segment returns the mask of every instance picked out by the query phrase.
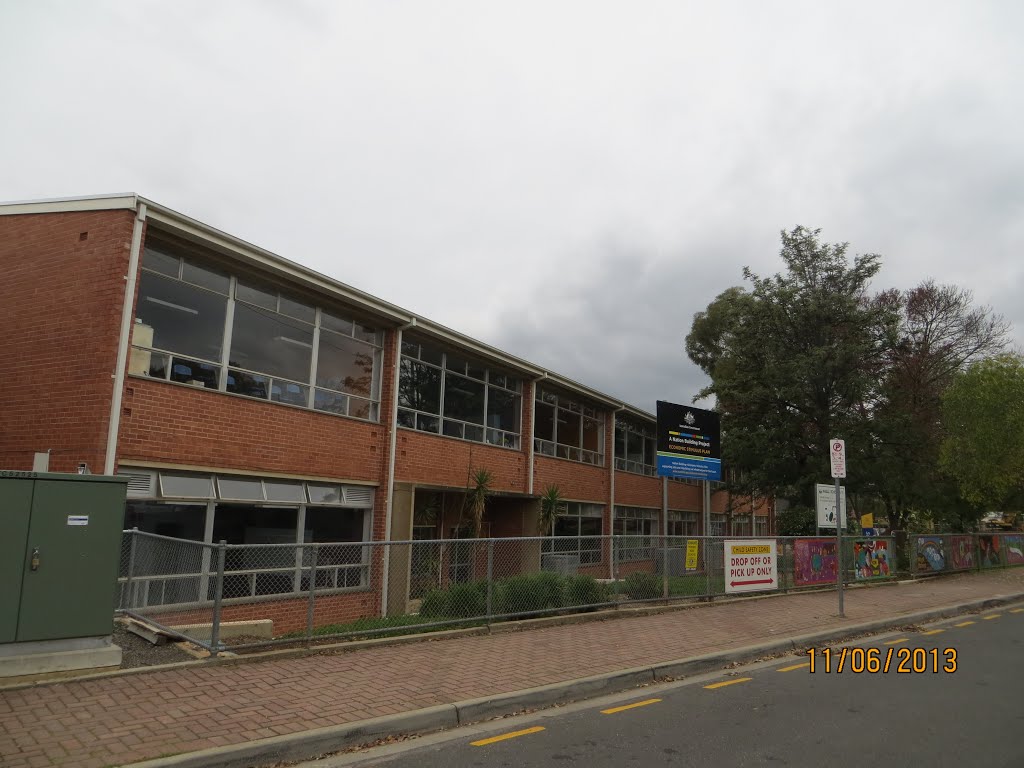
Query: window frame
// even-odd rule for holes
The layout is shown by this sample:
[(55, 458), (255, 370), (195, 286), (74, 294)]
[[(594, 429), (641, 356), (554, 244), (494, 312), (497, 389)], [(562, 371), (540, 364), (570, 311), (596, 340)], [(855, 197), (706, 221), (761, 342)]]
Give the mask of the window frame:
[[(600, 467), (605, 466), (606, 445), (605, 434), (606, 420), (605, 413), (597, 407), (575, 398), (538, 386), (534, 398), (533, 440), (535, 453)], [(536, 435), (537, 420), (536, 415), (538, 403), (546, 407), (554, 407), (553, 432), (551, 439)], [(559, 411), (567, 413), (567, 419), (578, 419), (578, 425), (575, 445), (559, 442)], [(583, 448), (587, 421), (597, 426), (598, 444), (597, 450)]]
[[(542, 554), (555, 555), (575, 555), (578, 559), (579, 567), (598, 566), (603, 564), (604, 544), (605, 537), (604, 528), (605, 505), (593, 502), (564, 501), (559, 504), (554, 527), (557, 531), (559, 520), (575, 520), (577, 533), (573, 534), (556, 534), (543, 538), (541, 550)], [(600, 534), (582, 534), (582, 521), (598, 519)]]
[[(400, 368), (399, 381), (397, 426), (439, 436), (515, 450), (520, 450), (523, 416), (522, 398), (523, 380), (514, 373), (490, 366), (458, 351), (451, 351), (432, 342), (415, 338), (402, 340), (398, 363)], [(420, 366), (436, 371), (439, 377), (437, 411), (401, 405), (402, 378), (401, 369), (404, 360), (414, 367)], [(449, 382), (449, 374), (456, 379), (463, 379), (483, 386), (483, 395), (480, 412), (481, 421), (476, 423), (446, 415), (446, 392)], [(512, 395), (513, 400), (515, 431), (488, 426), (492, 390)]]
[[(220, 358), (216, 360), (193, 357), (131, 340), (129, 375), (148, 379), (187, 384), (236, 396), (304, 408), (326, 414), (380, 423), (384, 335), (383, 327), (362, 320), (342, 308), (323, 306), (315, 299), (301, 299), (285, 285), (250, 272), (223, 267), (216, 259), (193, 254), (191, 250), (156, 239), (145, 246), (140, 272), (223, 297), (226, 301), (224, 325), (220, 335)], [(249, 309), (307, 327), (312, 333), (309, 366), (303, 381), (231, 363), (232, 342), (236, 329), (235, 309), (240, 304)], [(368, 347), (372, 360), (372, 367), (369, 397), (317, 384), (317, 371), (321, 357), (320, 330)], [(184, 278), (186, 266), (225, 277), (227, 284), (224, 292)], [(238, 296), (239, 284), (245, 287), (253, 287), (274, 298), (274, 309)], [(240, 375), (252, 378), (251, 391), (232, 390)], [(174, 381), (176, 367), (189, 367), (190, 382)], [(313, 319), (308, 321), (309, 313), (296, 311), (295, 307), (311, 309)], [(344, 406), (327, 409), (320, 403), (340, 403)], [(204, 375), (196, 378), (195, 370)]]

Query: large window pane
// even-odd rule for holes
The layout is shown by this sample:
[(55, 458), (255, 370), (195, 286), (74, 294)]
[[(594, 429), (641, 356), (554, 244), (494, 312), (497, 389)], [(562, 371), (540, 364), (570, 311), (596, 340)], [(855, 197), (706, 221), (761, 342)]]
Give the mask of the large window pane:
[(535, 405), (535, 424), (534, 433), (535, 437), (545, 440), (554, 441), (554, 416), (555, 410), (553, 406), (539, 401)]
[(487, 418), (487, 426), (517, 433), (519, 428), (517, 409), (517, 397), (512, 393), (505, 390), (490, 387), (488, 391)]
[(376, 349), (368, 344), (321, 329), (320, 335), (317, 368), (317, 386), (328, 388), (366, 397), (371, 397)]
[(305, 524), (305, 540), (311, 542), (363, 542), (365, 510), (330, 508), (311, 508), (306, 511)]
[(308, 383), (311, 363), (312, 345), (312, 327), (294, 320), (237, 302), (235, 308), (230, 361), (232, 365), (271, 375)]
[(138, 346), (151, 347), (212, 361), (220, 361), (227, 301), (226, 297), (144, 271), (140, 274), (139, 291), (133, 335), (133, 343)]
[(170, 537), (200, 541), (204, 539), (206, 505), (169, 504), (157, 502), (129, 500), (126, 504), (124, 525), (126, 529), (137, 528), (141, 531)]
[(230, 281), (228, 275), (211, 268), (195, 264), (185, 258), (182, 268), (182, 280), (226, 295), (229, 291)]
[(440, 370), (407, 358), (402, 358), (400, 367), (399, 406), (435, 414), (440, 414)]
[(580, 429), (581, 415), (559, 408), (557, 412), (558, 421), (557, 430), (557, 441), (559, 445), (574, 447), (580, 447), (581, 443)]
[(484, 393), (485, 387), (483, 383), (452, 374), (446, 374), (444, 397), (444, 416), (477, 424), (484, 424)]
[(152, 270), (171, 277), (178, 278), (180, 275), (181, 261), (179, 257), (171, 255), (147, 246), (144, 251), (142, 265), (144, 269)]
[(583, 417), (583, 439), (582, 446), (584, 449), (596, 452), (600, 451), (601, 445), (601, 435), (602, 431), (600, 423), (592, 418)]

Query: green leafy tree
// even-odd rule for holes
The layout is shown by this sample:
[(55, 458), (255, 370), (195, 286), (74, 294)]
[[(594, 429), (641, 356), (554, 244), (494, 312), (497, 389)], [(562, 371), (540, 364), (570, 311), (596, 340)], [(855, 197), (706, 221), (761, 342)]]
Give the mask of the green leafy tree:
[(852, 451), (851, 464), (856, 465), (858, 447), (867, 445), (870, 434), (866, 416), (880, 396), (879, 385), (885, 362), (885, 342), (899, 322), (894, 306), (870, 297), (869, 284), (881, 265), (877, 254), (847, 258), (848, 245), (821, 243), (819, 231), (800, 227), (781, 234), (784, 271), (771, 277), (760, 277), (745, 267), (743, 274), (750, 288), (729, 288), (697, 315), (686, 341), (687, 354), (712, 380), (697, 397), (713, 396), (722, 418), (723, 463), (737, 471), (730, 473), (730, 489), (740, 493), (762, 493), (790, 497), (795, 503), (814, 508), (814, 483), (828, 477), (828, 438), (843, 435)]
[(1017, 501), (1024, 490), (1024, 358), (1019, 354), (1002, 354), (976, 363), (957, 377), (943, 399), (942, 409), (948, 434), (941, 447), (941, 465), (944, 471), (955, 480), (964, 498), (981, 506), (999, 509), (1005, 504)]

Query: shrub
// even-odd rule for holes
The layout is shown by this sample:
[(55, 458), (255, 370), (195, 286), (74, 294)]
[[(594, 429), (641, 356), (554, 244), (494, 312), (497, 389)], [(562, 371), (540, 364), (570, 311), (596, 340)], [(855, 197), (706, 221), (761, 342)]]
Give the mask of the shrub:
[[(522, 575), (514, 576), (500, 583), (498, 591), (498, 612), (505, 614), (517, 614), (543, 610), (550, 607), (557, 607), (560, 603), (561, 582), (557, 574), (539, 574), (534, 576), (528, 575)], [(558, 586), (558, 601), (552, 605), (551, 599), (555, 584), (548, 577), (542, 580), (540, 576), (553, 576)]]
[(609, 591), (606, 586), (597, 582), (593, 577), (585, 575), (578, 575), (567, 578), (564, 587), (564, 606), (580, 606), (601, 604), (609, 601)]
[(623, 585), (623, 591), (632, 599), (638, 600), (662, 597), (663, 586), (661, 577), (648, 573), (638, 573), (629, 574), (625, 579)]
[(431, 589), (423, 598), (420, 609), (420, 616), (431, 618), (473, 618), (485, 616), (486, 609), (487, 581), (476, 581), (467, 583), (455, 584), (446, 589)]

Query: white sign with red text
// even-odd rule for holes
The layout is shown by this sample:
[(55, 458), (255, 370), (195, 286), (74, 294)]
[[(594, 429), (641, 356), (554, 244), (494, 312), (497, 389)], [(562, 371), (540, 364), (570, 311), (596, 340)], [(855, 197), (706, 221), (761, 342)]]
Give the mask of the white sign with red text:
[(733, 539), (724, 541), (725, 593), (736, 593), (778, 589), (777, 560), (776, 543), (774, 539)]
[(843, 439), (834, 438), (830, 440), (831, 477), (836, 478), (846, 478), (847, 474), (846, 463), (845, 441)]

